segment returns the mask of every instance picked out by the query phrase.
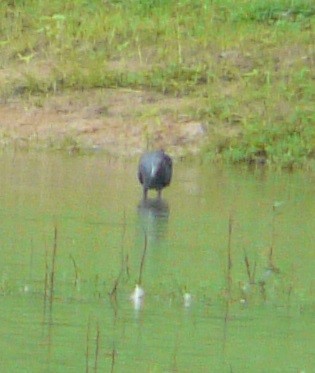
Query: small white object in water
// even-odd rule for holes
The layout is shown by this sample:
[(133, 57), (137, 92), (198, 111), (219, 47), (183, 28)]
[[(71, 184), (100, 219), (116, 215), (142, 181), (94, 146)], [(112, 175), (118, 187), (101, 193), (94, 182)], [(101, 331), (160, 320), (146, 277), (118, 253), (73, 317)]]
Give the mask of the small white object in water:
[(192, 295), (189, 293), (184, 293), (183, 297), (184, 301), (184, 307), (186, 307), (187, 308), (191, 306), (192, 300)]
[(275, 209), (278, 208), (284, 204), (286, 202), (282, 201), (275, 201), (273, 205), (274, 210)]
[(30, 290), (30, 289), (29, 285), (25, 284), (24, 287), (24, 289), (23, 289), (25, 293), (29, 292)]
[(142, 307), (145, 293), (142, 287), (137, 284), (136, 285), (134, 292), (131, 294), (130, 299), (133, 303), (135, 309), (138, 310)]
[(137, 283), (134, 291), (131, 295), (130, 298), (132, 300), (140, 299), (143, 298), (145, 293), (142, 287), (140, 287)]

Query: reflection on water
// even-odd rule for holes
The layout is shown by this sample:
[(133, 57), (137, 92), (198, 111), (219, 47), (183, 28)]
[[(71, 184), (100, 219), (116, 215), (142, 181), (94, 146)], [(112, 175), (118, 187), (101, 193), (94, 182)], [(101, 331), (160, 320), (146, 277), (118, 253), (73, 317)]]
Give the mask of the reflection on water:
[(166, 200), (151, 199), (139, 201), (140, 188), (136, 176), (137, 164), (108, 159), (101, 156), (81, 157), (26, 153), (10, 155), (3, 153), (0, 160), (0, 332), (1, 369), (5, 372), (77, 372), (82, 371), (143, 372), (153, 371), (206, 372), (312, 372), (315, 365), (314, 348), (314, 234), (315, 228), (314, 175), (300, 172), (294, 174), (274, 173), (267, 170), (253, 170), (219, 168), (189, 163), (176, 163), (173, 185), (165, 191)]
[(142, 229), (147, 235), (151, 242), (157, 242), (165, 237), (167, 230), (167, 226), (170, 213), (169, 203), (165, 200), (157, 197), (158, 198), (151, 198), (143, 199), (139, 202), (138, 207), (138, 213), (140, 221), (140, 225)]

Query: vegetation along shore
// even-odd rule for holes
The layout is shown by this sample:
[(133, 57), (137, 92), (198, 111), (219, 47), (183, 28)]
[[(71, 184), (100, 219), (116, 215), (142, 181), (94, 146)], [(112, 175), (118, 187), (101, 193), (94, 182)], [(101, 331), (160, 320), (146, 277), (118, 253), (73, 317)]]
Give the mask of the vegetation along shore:
[(312, 0), (238, 0), (180, 0), (176, 1), (160, 0), (70, 0), (65, 2), (60, 0), (5, 0), (0, 3), (0, 142), (2, 148), (9, 147), (29, 149), (59, 149), (73, 152), (102, 151), (121, 156), (137, 155), (145, 148), (159, 147), (167, 149), (172, 155), (183, 156), (193, 154), (214, 162), (257, 163), (292, 169), (309, 165), (315, 159), (315, 6)]

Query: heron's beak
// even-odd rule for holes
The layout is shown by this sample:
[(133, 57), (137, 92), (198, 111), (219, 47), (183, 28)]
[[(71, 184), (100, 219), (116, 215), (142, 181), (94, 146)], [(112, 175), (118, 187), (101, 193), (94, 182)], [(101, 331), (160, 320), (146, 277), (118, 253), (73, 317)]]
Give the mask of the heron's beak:
[(156, 166), (153, 166), (151, 170), (151, 175), (150, 175), (152, 179), (155, 175), (156, 171)]

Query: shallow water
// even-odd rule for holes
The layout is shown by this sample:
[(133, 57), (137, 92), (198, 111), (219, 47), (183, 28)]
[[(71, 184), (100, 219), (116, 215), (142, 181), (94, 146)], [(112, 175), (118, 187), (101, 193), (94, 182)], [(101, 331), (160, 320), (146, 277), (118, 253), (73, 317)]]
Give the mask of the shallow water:
[[(315, 229), (314, 174), (298, 172), (293, 174), (268, 172), (262, 169), (230, 169), (177, 161), (172, 185), (163, 192), (163, 201), (156, 201), (153, 191), (148, 202), (141, 201), (141, 189), (136, 178), (136, 161), (123, 162), (101, 156), (75, 157), (54, 154), (2, 153), (0, 160), (0, 346), (2, 372), (76, 372), (80, 371), (151, 372), (312, 372), (315, 365), (314, 233)], [(131, 301), (130, 296), (139, 280), (145, 292), (144, 298)]]

